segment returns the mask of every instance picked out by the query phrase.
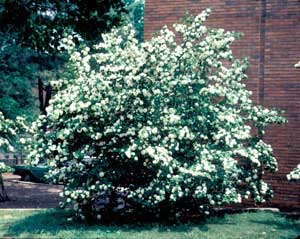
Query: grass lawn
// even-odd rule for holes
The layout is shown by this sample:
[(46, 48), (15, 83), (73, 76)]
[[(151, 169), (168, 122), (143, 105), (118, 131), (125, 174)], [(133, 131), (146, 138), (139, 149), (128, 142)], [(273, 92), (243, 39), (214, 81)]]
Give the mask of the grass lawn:
[(115, 225), (107, 226), (96, 225), (90, 226), (67, 221), (68, 213), (63, 211), (51, 209), (51, 210), (36, 211), (14, 210), (0, 210), (0, 238), (4, 237), (11, 238), (94, 238), (129, 239), (133, 238), (138, 239), (148, 239), (152, 238), (159, 239), (178, 239), (184, 238), (207, 239), (223, 239), (227, 238), (233, 239), (237, 238), (248, 239), (261, 239), (265, 238), (276, 239), (280, 238), (293, 239), (300, 234), (300, 220), (290, 220), (278, 213), (266, 212), (245, 213), (237, 214), (229, 214), (223, 217), (214, 217), (209, 219), (204, 222), (197, 224), (165, 225), (153, 224), (131, 225), (133, 224), (118, 226)]

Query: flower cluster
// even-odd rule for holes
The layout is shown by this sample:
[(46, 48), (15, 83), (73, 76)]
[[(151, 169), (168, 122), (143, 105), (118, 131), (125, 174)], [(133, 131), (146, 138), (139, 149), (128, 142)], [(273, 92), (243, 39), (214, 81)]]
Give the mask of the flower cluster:
[(25, 123), (25, 119), (22, 117), (17, 117), (16, 120), (6, 119), (3, 114), (4, 113), (0, 112), (0, 146), (1, 150), (12, 151), (14, 151), (14, 143), (15, 145), (17, 138), (18, 140), (18, 136), (17, 134), (21, 131), (26, 131), (27, 127)]
[(2, 162), (0, 162), (0, 176), (1, 178), (1, 174), (9, 172), (13, 171), (11, 170), (13, 169)]
[(288, 174), (287, 177), (288, 180), (300, 180), (300, 164)]
[(72, 203), (79, 216), (83, 218), (90, 215), (101, 219), (101, 212), (109, 208), (115, 210), (121, 202), (134, 208), (158, 212), (167, 206), (174, 211), (184, 208), (197, 208), (201, 213), (209, 214), (210, 207), (241, 202), (242, 198), (252, 197), (256, 202), (262, 202), (272, 196), (272, 189), (261, 179), (264, 171), (277, 171), (277, 164), (270, 146), (261, 139), (264, 127), (274, 123), (282, 123), (286, 120), (275, 110), (256, 106), (251, 99), (251, 92), (247, 90), (245, 85), (247, 64), (247, 60), (233, 60), (230, 46), (236, 37), (236, 33), (207, 27), (202, 25), (211, 11), (205, 10), (188, 23), (173, 25), (180, 38), (176, 39), (176, 35), (165, 26), (157, 36), (146, 42), (139, 44), (135, 37), (135, 33), (131, 26), (125, 26), (102, 36), (103, 41), (92, 50), (84, 47), (77, 51), (69, 38), (63, 42), (71, 55), (69, 68), (71, 72), (54, 84), (57, 92), (47, 110), (47, 116), (41, 116), (33, 126), (33, 140), (29, 156), (32, 164), (48, 158), (51, 169), (49, 178), (56, 182), (60, 181), (65, 184), (63, 195), (66, 204)]

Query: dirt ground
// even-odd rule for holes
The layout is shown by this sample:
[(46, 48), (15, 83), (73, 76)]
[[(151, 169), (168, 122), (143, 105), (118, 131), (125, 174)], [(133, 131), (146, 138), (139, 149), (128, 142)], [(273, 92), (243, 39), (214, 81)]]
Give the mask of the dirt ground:
[(5, 189), (10, 199), (9, 201), (0, 203), (0, 209), (3, 208), (54, 208), (58, 207), (58, 204), (60, 200), (59, 193), (63, 190), (63, 186), (59, 185), (52, 185), (40, 183), (36, 183), (26, 182), (20, 181), (20, 176), (15, 175), (11, 174), (4, 174), (4, 181)]

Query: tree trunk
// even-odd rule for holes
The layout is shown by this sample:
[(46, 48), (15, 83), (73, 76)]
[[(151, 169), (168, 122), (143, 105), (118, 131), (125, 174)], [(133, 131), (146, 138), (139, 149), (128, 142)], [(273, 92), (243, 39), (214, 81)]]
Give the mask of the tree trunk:
[(6, 192), (4, 186), (3, 177), (0, 173), (0, 202), (4, 202), (9, 200), (9, 199)]
[[(52, 88), (50, 84), (48, 84), (44, 89), (44, 85), (41, 78), (39, 78), (38, 81), (38, 87), (39, 103), (40, 103), (39, 106), (41, 113), (45, 115), (47, 114), (46, 109), (49, 105), (49, 102), (51, 98), (52, 92)], [(45, 94), (44, 96), (44, 92), (45, 90)]]

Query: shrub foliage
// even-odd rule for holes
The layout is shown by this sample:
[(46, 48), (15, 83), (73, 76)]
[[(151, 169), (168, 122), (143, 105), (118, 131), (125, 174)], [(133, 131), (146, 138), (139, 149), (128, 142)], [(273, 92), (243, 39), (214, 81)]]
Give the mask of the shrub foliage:
[[(245, 86), (247, 60), (234, 60), (230, 48), (237, 35), (220, 29), (208, 28), (203, 24), (211, 10), (207, 10), (181, 24), (173, 24), (178, 37), (166, 27), (149, 41), (139, 44), (134, 37), (135, 33), (131, 26), (114, 29), (111, 33), (103, 35), (103, 42), (95, 46), (95, 50), (90, 54), (88, 47), (76, 52), (70, 38), (63, 41), (65, 46), (71, 53), (69, 68), (72, 73), (55, 82), (57, 93), (51, 101), (47, 116), (41, 116), (33, 128), (34, 137), (30, 157), (33, 164), (47, 158), (52, 168), (49, 176), (54, 182), (61, 181), (65, 184), (64, 192), (65, 204), (73, 203), (78, 216), (101, 218), (105, 212), (111, 211), (133, 209), (150, 211), (159, 214), (166, 212), (180, 213), (182, 209), (196, 209), (208, 215), (210, 207), (241, 202), (242, 198), (252, 197), (256, 202), (263, 202), (272, 196), (272, 189), (261, 179), (264, 171), (277, 171), (277, 165), (271, 146), (262, 140), (264, 127), (274, 123), (281, 123), (285, 121), (276, 110), (268, 109), (254, 104), (250, 98), (251, 92)], [(120, 203), (131, 206), (121, 208)]]
[(27, 131), (28, 131), (28, 129), (25, 123), (25, 118), (19, 116), (14, 120), (9, 119), (5, 118), (2, 112), (0, 110), (0, 148), (1, 152), (4, 151), (10, 151), (10, 152), (14, 151), (14, 147), (17, 143), (21, 134)]
[[(8, 119), (6, 119), (1, 111), (0, 112), (0, 152), (7, 151), (14, 151), (14, 145), (15, 145), (18, 138), (17, 134), (22, 132), (26, 130), (27, 128), (25, 124), (24, 125), (25, 119), (21, 117), (17, 117), (15, 121)], [(0, 202), (2, 202), (8, 200), (8, 197), (5, 191), (2, 174), (13, 170), (10, 167), (6, 165), (2, 162), (0, 162)]]

